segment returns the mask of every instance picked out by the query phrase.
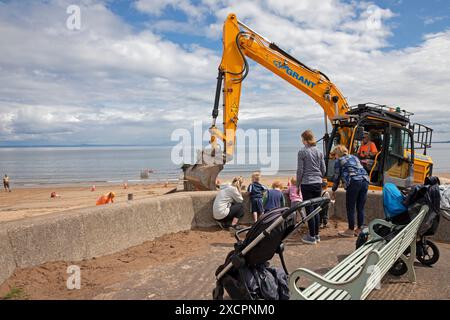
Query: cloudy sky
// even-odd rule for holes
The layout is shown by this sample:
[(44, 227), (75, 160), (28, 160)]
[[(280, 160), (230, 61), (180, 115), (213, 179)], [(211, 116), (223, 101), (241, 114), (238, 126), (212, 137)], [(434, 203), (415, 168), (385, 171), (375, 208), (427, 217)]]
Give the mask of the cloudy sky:
[[(190, 128), (195, 120), (203, 120), (208, 126), (213, 103), (217, 69), (221, 55), (221, 28), (226, 15), (232, 11), (245, 23), (308, 65), (324, 72), (336, 83), (351, 104), (374, 102), (398, 106), (415, 112), (415, 120), (435, 128), (435, 140), (450, 140), (450, 0), (382, 0), (376, 1), (318, 0), (280, 0), (240, 1), (192, 0), (80, 1), (70, 0), (16, 1), (0, 0), (0, 145), (141, 144), (162, 144), (170, 142), (170, 133), (177, 128)], [(258, 65), (251, 63), (249, 75), (243, 85), (240, 114), (241, 128), (280, 128), (281, 138), (291, 141), (297, 138), (299, 131), (311, 127), (320, 135), (323, 127), (322, 110), (312, 100)], [(79, 31), (67, 27), (69, 5), (79, 5), (81, 16)]]

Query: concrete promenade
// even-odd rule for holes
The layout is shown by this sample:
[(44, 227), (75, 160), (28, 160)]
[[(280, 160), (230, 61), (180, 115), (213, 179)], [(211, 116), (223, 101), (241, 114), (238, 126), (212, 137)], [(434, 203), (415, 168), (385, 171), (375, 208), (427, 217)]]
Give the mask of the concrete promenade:
[[(28, 268), (52, 261), (80, 261), (115, 253), (165, 235), (200, 227), (210, 227), (215, 225), (211, 212), (215, 192), (187, 192), (161, 196), (148, 199), (80, 210), (74, 210), (0, 224), (0, 285), (17, 269)], [(305, 256), (310, 248), (295, 250), (295, 246), (304, 246), (300, 244), (292, 244), (293, 251), (289, 250), (292, 259), (293, 266), (311, 267), (313, 270), (332, 267), (342, 255), (349, 254), (353, 249), (353, 244), (334, 246), (331, 240), (320, 244), (323, 257), (318, 256), (308, 260)], [(381, 193), (371, 193), (367, 205), (367, 221), (383, 215)], [(203, 256), (196, 257), (192, 264), (202, 264), (202, 259), (215, 259), (214, 262), (220, 262), (229, 248), (214, 246)], [(345, 219), (345, 206), (344, 193), (339, 191), (336, 205), (330, 209), (330, 216), (340, 219)], [(436, 240), (450, 242), (450, 222), (442, 218)], [(448, 266), (448, 244), (443, 244), (440, 265)], [(210, 293), (205, 291), (195, 297), (203, 298)], [(448, 276), (448, 267), (438, 272)], [(251, 217), (248, 213), (243, 222), (249, 222)], [(438, 278), (438, 284), (450, 283)], [(166, 298), (173, 297), (168, 289)], [(346, 239), (340, 239), (339, 243), (344, 244)], [(296, 257), (295, 252), (303, 252)], [(169, 273), (169, 268), (162, 267)], [(158, 276), (159, 282), (164, 278)], [(424, 268), (418, 268), (418, 273)], [(152, 278), (149, 274), (146, 279)], [(190, 272), (184, 272), (187, 276)], [(216, 268), (218, 263), (213, 264)]]

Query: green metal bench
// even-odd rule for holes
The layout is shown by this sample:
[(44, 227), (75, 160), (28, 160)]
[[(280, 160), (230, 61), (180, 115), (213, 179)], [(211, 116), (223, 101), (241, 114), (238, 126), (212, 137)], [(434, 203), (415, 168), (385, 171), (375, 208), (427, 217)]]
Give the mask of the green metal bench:
[[(390, 241), (385, 240), (374, 232), (374, 225), (384, 225), (390, 227), (394, 227), (394, 225), (384, 220), (378, 219), (373, 220), (369, 225), (369, 241), (347, 257), (323, 276), (307, 269), (301, 268), (294, 271), (289, 277), (289, 286), (291, 299), (296, 300), (358, 300), (365, 299), (374, 288), (378, 286), (384, 276), (399, 258), (403, 260), (407, 266), (408, 270), (407, 275), (410, 282), (415, 282), (416, 278), (413, 265), (416, 255), (416, 235), (419, 227), (424, 217), (429, 210), (428, 206), (424, 205), (417, 216), (406, 226)], [(314, 282), (302, 291), (297, 286), (297, 281), (303, 277), (308, 278)], [(410, 247), (410, 254), (408, 257), (403, 254), (408, 247)]]

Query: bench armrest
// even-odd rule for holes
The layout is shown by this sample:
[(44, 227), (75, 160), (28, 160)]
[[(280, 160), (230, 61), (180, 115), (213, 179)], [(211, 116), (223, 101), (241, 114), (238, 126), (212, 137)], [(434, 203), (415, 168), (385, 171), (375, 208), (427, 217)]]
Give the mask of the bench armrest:
[(371, 221), (368, 226), (370, 236), (373, 237), (380, 238), (380, 237), (373, 229), (375, 225), (383, 225), (390, 228), (394, 227), (395, 225), (385, 220), (381, 219), (375, 219)]

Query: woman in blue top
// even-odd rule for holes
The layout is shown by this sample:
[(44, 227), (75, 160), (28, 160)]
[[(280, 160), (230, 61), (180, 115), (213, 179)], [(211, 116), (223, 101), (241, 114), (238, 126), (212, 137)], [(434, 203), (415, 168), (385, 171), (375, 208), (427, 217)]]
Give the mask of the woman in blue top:
[[(343, 232), (339, 232), (339, 235), (349, 237), (358, 236), (361, 231), (362, 226), (364, 222), (364, 209), (367, 197), (369, 182), (369, 178), (366, 171), (361, 164), (358, 158), (352, 155), (349, 155), (348, 149), (342, 145), (337, 145), (332, 152), (336, 157), (335, 168), (335, 172), (333, 180), (334, 183), (332, 189), (333, 193), (333, 197), (335, 197), (335, 192), (338, 187), (341, 179), (346, 190), (346, 204), (348, 223), (348, 229)], [(357, 213), (357, 228), (355, 231), (355, 206)]]

